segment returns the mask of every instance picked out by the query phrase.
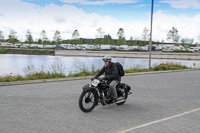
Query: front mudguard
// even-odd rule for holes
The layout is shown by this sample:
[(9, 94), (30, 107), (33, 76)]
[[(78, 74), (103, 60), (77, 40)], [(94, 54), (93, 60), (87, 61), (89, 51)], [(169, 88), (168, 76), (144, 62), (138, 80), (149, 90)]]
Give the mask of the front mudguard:
[(94, 93), (95, 100), (95, 104), (98, 105), (98, 100), (99, 98), (97, 90), (89, 85), (90, 84), (86, 84), (86, 85), (82, 87), (83, 91), (90, 91)]
[(86, 85), (82, 87), (83, 91), (85, 91), (91, 87), (89, 86), (91, 85), (87, 84)]

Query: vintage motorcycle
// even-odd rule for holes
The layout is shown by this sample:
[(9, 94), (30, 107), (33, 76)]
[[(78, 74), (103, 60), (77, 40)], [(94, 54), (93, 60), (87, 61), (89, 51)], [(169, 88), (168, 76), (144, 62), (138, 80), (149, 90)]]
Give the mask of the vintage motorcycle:
[(129, 94), (132, 94), (132, 92), (130, 92), (131, 88), (130, 86), (124, 83), (119, 83), (116, 87), (117, 92), (118, 96), (118, 100), (115, 102), (113, 102), (113, 100), (111, 96), (111, 90), (107, 81), (100, 78), (99, 78), (92, 80), (92, 81), (91, 85), (88, 84), (82, 87), (83, 90), (79, 98), (79, 108), (84, 112), (91, 112), (99, 103), (103, 105), (111, 104), (115, 103), (117, 105), (122, 105), (126, 102), (126, 98), (127, 100)]

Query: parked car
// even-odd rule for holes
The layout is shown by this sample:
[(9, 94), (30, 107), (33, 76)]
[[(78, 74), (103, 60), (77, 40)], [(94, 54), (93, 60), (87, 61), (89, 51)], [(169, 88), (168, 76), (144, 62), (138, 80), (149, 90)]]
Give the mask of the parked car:
[(54, 48), (59, 49), (66, 49), (64, 47), (60, 45), (56, 45), (56, 47)]
[(166, 52), (173, 52), (174, 50), (170, 48), (165, 48), (161, 51)]
[(13, 47), (18, 48), (22, 47), (22, 44), (13, 44)]
[(144, 46), (140, 47), (140, 50), (143, 51), (148, 51), (148, 46)]
[(195, 47), (192, 47), (188, 48), (188, 51), (194, 52), (198, 52), (199, 50), (199, 48)]
[(56, 45), (44, 45), (44, 48), (48, 49), (52, 49), (56, 47)]
[(41, 49), (45, 48), (44, 47), (44, 45), (40, 44), (38, 44), (38, 48)]
[(38, 48), (38, 44), (30, 44), (29, 47), (32, 48)]
[(111, 46), (112, 45), (102, 45), (100, 46), (101, 50), (110, 50)]
[(9, 43), (7, 43), (6, 47), (14, 47), (13, 44)]

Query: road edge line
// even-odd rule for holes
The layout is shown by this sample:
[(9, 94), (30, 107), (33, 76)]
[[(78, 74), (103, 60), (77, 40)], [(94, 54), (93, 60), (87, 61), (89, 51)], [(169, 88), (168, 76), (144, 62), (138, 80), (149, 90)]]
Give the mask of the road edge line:
[(124, 129), (122, 129), (121, 131), (117, 131), (114, 133), (124, 133), (138, 129), (149, 126), (155, 124), (163, 122), (169, 120), (180, 117), (185, 115), (190, 114), (194, 112), (200, 111), (200, 108), (198, 108), (188, 111), (175, 115), (164, 118), (150, 122), (136, 126), (130, 128)]

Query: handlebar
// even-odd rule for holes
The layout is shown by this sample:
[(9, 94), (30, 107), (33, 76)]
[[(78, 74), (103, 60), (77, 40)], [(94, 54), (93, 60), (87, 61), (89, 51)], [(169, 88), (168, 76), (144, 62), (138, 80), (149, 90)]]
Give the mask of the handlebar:
[(93, 81), (95, 79), (99, 80), (101, 83), (107, 83), (108, 81), (102, 78), (95, 78), (90, 80)]

